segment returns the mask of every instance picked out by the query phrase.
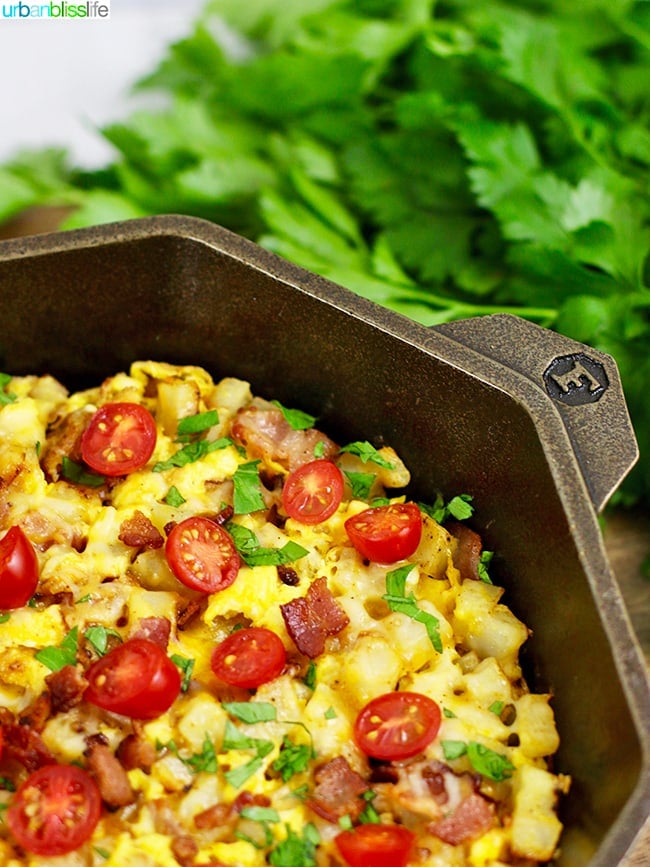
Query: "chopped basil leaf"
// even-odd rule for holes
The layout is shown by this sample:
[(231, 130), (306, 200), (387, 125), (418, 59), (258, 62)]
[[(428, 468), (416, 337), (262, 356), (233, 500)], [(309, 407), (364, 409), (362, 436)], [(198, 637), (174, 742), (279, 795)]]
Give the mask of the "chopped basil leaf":
[(474, 510), (471, 504), (472, 496), (467, 494), (463, 494), (455, 496), (446, 504), (439, 493), (433, 505), (422, 504), (418, 504), (424, 513), (440, 524), (444, 523), (450, 516), (456, 518), (456, 520), (464, 520), (468, 518), (473, 514)]
[(314, 458), (322, 458), (325, 452), (325, 444), (322, 440), (317, 442), (313, 450)]
[(462, 757), (467, 753), (467, 745), (465, 742), (456, 740), (443, 740), (441, 742), (444, 758), (449, 761)]
[(233, 787), (238, 788), (242, 786), (262, 765), (262, 758), (259, 756), (255, 756), (245, 763), (224, 773), (226, 779)]
[(181, 690), (182, 692), (186, 692), (189, 687), (193, 670), (195, 663), (194, 659), (185, 657), (179, 654), (172, 654), (170, 657), (172, 661), (179, 669), (182, 675)]
[(305, 685), (313, 691), (316, 685), (316, 680), (317, 670), (316, 665), (313, 660), (310, 660), (303, 682), (305, 683)]
[(387, 469), (394, 469), (394, 464), (382, 456), (372, 444), (366, 441), (362, 442), (358, 441), (349, 444), (341, 448), (340, 451), (357, 455), (365, 463), (370, 462)]
[(379, 814), (372, 803), (377, 794), (377, 793), (371, 790), (368, 790), (363, 793), (362, 797), (367, 803), (364, 809), (359, 816), (359, 821), (363, 824), (379, 824), (381, 821)]
[(493, 713), (497, 716), (500, 716), (506, 703), (502, 701), (497, 700), (492, 703), (489, 707), (489, 711)]
[(201, 753), (195, 754), (189, 758), (182, 760), (196, 773), (201, 772), (216, 773), (218, 769), (215, 748), (210, 736), (206, 733), (204, 739)]
[(152, 468), (152, 472), (161, 472), (178, 467), (182, 467), (186, 465), (197, 461), (201, 459), (211, 452), (223, 449), (233, 444), (233, 441), (227, 437), (223, 437), (214, 441), (200, 440), (190, 443), (186, 445), (165, 461), (157, 462)]
[(325, 712), (324, 714), (324, 718), (328, 720), (334, 719), (337, 718), (337, 714), (335, 710), (331, 705)]
[(98, 654), (103, 655), (106, 653), (109, 636), (117, 637), (121, 643), (122, 639), (118, 632), (112, 629), (108, 629), (101, 625), (88, 627), (84, 633), (84, 637), (94, 648)]
[(413, 563), (391, 571), (386, 574), (386, 584), (387, 592), (383, 597), (391, 611), (403, 613), (424, 626), (432, 645), (437, 652), (442, 653), (442, 642), (439, 631), (439, 620), (432, 614), (420, 608), (413, 593), (405, 594), (405, 584), (408, 575), (413, 568)]
[(105, 859), (109, 858), (111, 853), (107, 850), (97, 846), (95, 846), (94, 848), (93, 846), (93, 851), (101, 857)]
[(339, 827), (343, 830), (351, 830), (353, 827), (353, 823), (350, 816), (347, 813), (339, 818), (338, 823)]
[(300, 773), (306, 770), (310, 760), (314, 757), (313, 748), (307, 745), (294, 743), (286, 734), (283, 739), (279, 754), (271, 766), (275, 771), (279, 773), (283, 781), (286, 782), (292, 778), (295, 774)]
[(274, 823), (280, 821), (280, 817), (277, 811), (272, 808), (252, 805), (243, 807), (240, 812), (240, 815), (244, 818), (259, 822), (269, 822)]
[(256, 743), (256, 739), (249, 736), (240, 731), (229, 719), (226, 723), (222, 745), (222, 750), (242, 750), (254, 748)]
[(367, 473), (351, 472), (345, 471), (344, 474), (350, 485), (353, 497), (358, 499), (367, 500), (371, 489), (377, 478), (374, 473)]
[(0, 405), (5, 405), (13, 402), (17, 399), (16, 395), (5, 390), (11, 381), (13, 376), (5, 373), (0, 373)]
[(262, 494), (258, 470), (260, 460), (254, 460), (239, 465), (233, 477), (234, 490), (233, 503), (235, 514), (247, 514), (265, 509), (266, 507)]
[(222, 705), (226, 712), (245, 723), (254, 723), (277, 720), (277, 712), (275, 706), (268, 702), (261, 702), (252, 701), (248, 702), (227, 702)]
[(68, 665), (75, 665), (78, 642), (78, 628), (76, 625), (66, 636), (59, 646), (49, 646), (41, 649), (35, 654), (35, 658), (47, 667), (52, 671), (57, 671)]
[(273, 400), (271, 403), (280, 409), (285, 419), (292, 429), (297, 430), (305, 430), (313, 427), (317, 418), (299, 409), (291, 409), (284, 407), (278, 400)]
[(0, 624), (5, 623), (10, 620), (10, 613), (8, 612), (2, 612), (4, 613), (0, 613)]
[(231, 522), (228, 526), (228, 530), (235, 544), (237, 550), (247, 566), (272, 565), (283, 565), (294, 562), (307, 555), (308, 551), (294, 541), (290, 540), (281, 548), (266, 548), (261, 546), (255, 533), (250, 529)]
[(316, 863), (315, 855), (316, 847), (320, 841), (320, 836), (317, 829), (312, 823), (308, 823), (303, 830), (303, 837), (295, 832), (290, 826), (286, 826), (287, 835), (286, 839), (280, 842), (271, 852), (268, 857), (269, 863), (275, 867), (315, 867)]
[(477, 772), (490, 779), (499, 782), (509, 778), (511, 776), (511, 772), (515, 769), (505, 755), (496, 752), (487, 747), (482, 744), (475, 742), (469, 742), (467, 745), (467, 751), (468, 757), (472, 766)]
[(213, 409), (205, 412), (192, 415), (180, 419), (177, 428), (177, 434), (179, 439), (203, 432), (216, 425), (219, 421), (217, 410)]
[(443, 708), (443, 714), (445, 718), (456, 718), (457, 715), (451, 710), (447, 708)]
[(66, 456), (62, 457), (62, 474), (65, 479), (74, 483), (90, 487), (99, 487), (106, 483), (105, 477), (85, 470), (82, 465), (77, 463)]
[(182, 496), (176, 486), (171, 486), (168, 491), (164, 499), (164, 502), (171, 507), (176, 508), (186, 502), (185, 498)]
[(483, 583), (491, 584), (493, 583), (489, 575), (488, 570), (489, 565), (493, 557), (494, 553), (493, 551), (485, 551), (484, 549), (481, 553), (477, 567), (478, 576)]

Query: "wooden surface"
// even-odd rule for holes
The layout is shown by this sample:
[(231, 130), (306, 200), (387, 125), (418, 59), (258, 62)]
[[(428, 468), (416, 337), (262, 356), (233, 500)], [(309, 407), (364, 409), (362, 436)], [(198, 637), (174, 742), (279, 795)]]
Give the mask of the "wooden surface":
[[(637, 636), (650, 671), (650, 578), (643, 577), (642, 564), (647, 557), (650, 561), (650, 512), (640, 511), (615, 511), (607, 514), (604, 529), (604, 538), (609, 559), (622, 591), (633, 628)], [(10, 223), (0, 227), (0, 239), (54, 230), (69, 211), (65, 209), (52, 208), (47, 210), (30, 211)], [(650, 816), (646, 825), (624, 867), (650, 867)]]

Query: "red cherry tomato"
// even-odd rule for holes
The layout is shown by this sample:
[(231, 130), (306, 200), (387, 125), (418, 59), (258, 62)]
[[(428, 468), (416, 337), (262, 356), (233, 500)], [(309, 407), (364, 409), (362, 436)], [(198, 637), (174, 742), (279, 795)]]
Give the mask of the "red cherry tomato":
[(408, 829), (399, 825), (377, 824), (362, 824), (354, 829), (344, 831), (335, 837), (336, 846), (347, 864), (354, 867), (406, 867), (415, 841), (415, 834)]
[(421, 693), (403, 691), (384, 694), (370, 701), (359, 713), (354, 724), (354, 737), (359, 747), (367, 756), (386, 761), (406, 759), (423, 751), (434, 739), (439, 731), (441, 720), (441, 712), (436, 702)]
[(336, 511), (342, 499), (344, 484), (342, 473), (337, 466), (330, 461), (318, 459), (301, 465), (288, 476), (285, 482), (282, 494), (283, 506), (288, 516), (304, 524), (316, 524), (326, 520)]
[(139, 404), (124, 402), (108, 403), (98, 409), (92, 417), (81, 438), (81, 449), (82, 457), (86, 464), (98, 473), (109, 476), (118, 476), (130, 473), (144, 466), (152, 455), (155, 446), (157, 433), (155, 421), (147, 409)]
[(366, 509), (346, 520), (345, 527), (351, 542), (363, 557), (373, 562), (387, 564), (409, 557), (414, 553), (420, 541), (422, 530), (422, 518), (419, 508), (413, 503), (398, 503)]
[(223, 528), (208, 518), (200, 516), (191, 516), (174, 526), (167, 539), (165, 550), (168, 563), (175, 576), (184, 584), (192, 589), (208, 593), (220, 591), (231, 585), (236, 579), (241, 563), (232, 538)]
[(211, 663), (212, 670), (217, 677), (230, 685), (245, 688), (255, 688), (273, 679), (281, 674), (286, 662), (286, 653), (283, 643), (277, 634), (270, 630), (262, 627), (252, 627), (238, 630), (230, 635), (216, 647), (212, 654)]
[(91, 665), (85, 675), (89, 683), (83, 696), (89, 702), (106, 710), (136, 719), (152, 719), (164, 713), (172, 704), (180, 692), (181, 684), (180, 672), (160, 644), (144, 638), (132, 638), (115, 648)]
[(39, 575), (39, 570), (37, 556), (31, 543), (21, 528), (16, 525), (11, 527), (0, 541), (0, 610), (7, 610), (22, 607), (30, 599), (37, 587)]
[(30, 853), (43, 856), (60, 856), (74, 851), (91, 837), (101, 813), (101, 798), (97, 784), (87, 772), (79, 767), (53, 764), (44, 766), (32, 773), (18, 789), (7, 812), (7, 823), (11, 832), (19, 844)]

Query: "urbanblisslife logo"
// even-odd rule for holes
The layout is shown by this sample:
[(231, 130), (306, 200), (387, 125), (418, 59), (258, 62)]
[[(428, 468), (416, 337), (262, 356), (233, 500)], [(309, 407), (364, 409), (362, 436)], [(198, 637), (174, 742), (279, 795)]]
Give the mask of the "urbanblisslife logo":
[(58, 2), (41, 3), (25, 2), (0, 2), (0, 19), (25, 20), (105, 19), (110, 17), (110, 0), (88, 0), (82, 3), (72, 3), (65, 0)]

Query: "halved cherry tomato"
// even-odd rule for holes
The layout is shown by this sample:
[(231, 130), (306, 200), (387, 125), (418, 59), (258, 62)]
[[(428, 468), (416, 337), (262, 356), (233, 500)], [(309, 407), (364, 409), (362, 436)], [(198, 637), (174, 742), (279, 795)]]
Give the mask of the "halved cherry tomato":
[(85, 675), (89, 683), (83, 696), (87, 701), (106, 710), (136, 719), (152, 719), (162, 714), (170, 707), (180, 692), (181, 678), (179, 670), (160, 644), (145, 638), (133, 638), (114, 648), (90, 666)]
[(18, 525), (13, 525), (0, 541), (0, 610), (6, 610), (18, 608), (24, 606), (33, 594), (37, 587), (39, 575), (38, 559), (33, 546), (23, 531)]
[(211, 658), (211, 666), (214, 673), (219, 679), (231, 685), (249, 689), (257, 687), (272, 680), (281, 674), (286, 662), (286, 652), (282, 641), (276, 633), (263, 627), (250, 627), (233, 632), (216, 647)]
[(319, 459), (301, 465), (288, 476), (285, 482), (282, 494), (283, 506), (288, 516), (304, 524), (316, 524), (326, 520), (337, 510), (342, 498), (344, 486), (343, 475), (337, 466), (330, 461)]
[(17, 790), (7, 812), (7, 823), (11, 832), (19, 844), (30, 853), (43, 856), (60, 856), (74, 851), (91, 837), (101, 813), (101, 797), (97, 784), (86, 771), (76, 766), (52, 764), (44, 766), (32, 773)]
[(422, 518), (418, 506), (413, 503), (397, 503), (367, 509), (346, 520), (345, 527), (351, 542), (363, 557), (373, 562), (387, 564), (409, 557), (414, 553), (420, 541), (422, 530)]
[(147, 409), (139, 404), (126, 402), (116, 402), (103, 405), (93, 415), (81, 438), (81, 452), (84, 462), (96, 472), (112, 477), (128, 474), (144, 466), (152, 455), (155, 446), (157, 433), (155, 421)]
[(406, 867), (415, 841), (415, 834), (404, 826), (372, 823), (362, 825), (342, 832), (335, 837), (336, 846), (348, 865), (352, 867)]
[(373, 699), (361, 710), (355, 721), (353, 730), (356, 743), (365, 754), (374, 758), (388, 761), (406, 759), (423, 751), (435, 738), (440, 728), (441, 718), (440, 708), (435, 701), (420, 693), (402, 691), (383, 694)]
[(167, 538), (165, 550), (168, 563), (175, 576), (184, 584), (192, 589), (207, 593), (211, 593), (222, 590), (231, 585), (236, 579), (241, 563), (232, 538), (222, 527), (208, 518), (200, 516), (192, 516), (175, 525)]

